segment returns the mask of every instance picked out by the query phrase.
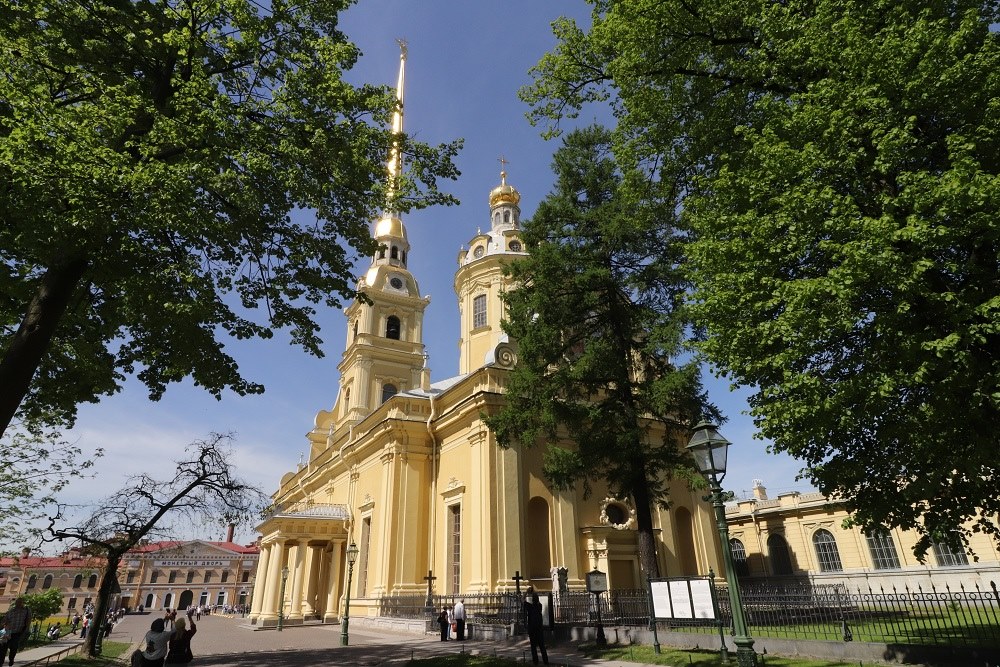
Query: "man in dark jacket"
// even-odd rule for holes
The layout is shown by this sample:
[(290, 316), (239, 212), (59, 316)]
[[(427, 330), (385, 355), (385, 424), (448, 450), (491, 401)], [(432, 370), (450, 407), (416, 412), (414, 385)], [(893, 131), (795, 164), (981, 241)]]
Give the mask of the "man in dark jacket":
[(548, 665), (549, 663), (544, 642), (544, 630), (541, 603), (533, 587), (529, 586), (526, 591), (525, 599), (523, 603), (523, 614), (528, 631), (532, 655), (533, 663), (538, 665), (538, 651), (540, 650), (543, 663)]

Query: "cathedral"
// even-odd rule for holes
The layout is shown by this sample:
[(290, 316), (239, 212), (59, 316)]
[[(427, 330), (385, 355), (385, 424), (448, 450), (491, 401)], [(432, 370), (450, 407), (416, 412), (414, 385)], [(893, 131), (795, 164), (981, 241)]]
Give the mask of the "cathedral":
[[(470, 228), (483, 227), (460, 253), (453, 283), (460, 313), (459, 375), (433, 382), (425, 360), (423, 321), (429, 298), (420, 295), (417, 278), (406, 268), (410, 247), (401, 215), (389, 211), (373, 225), (379, 247), (357, 287), (367, 297), (346, 307), (347, 345), (339, 364), (340, 382), (331, 410), (320, 410), (309, 433), (309, 459), (281, 478), (271, 513), (259, 527), (261, 542), (250, 619), (259, 626), (293, 624), (308, 620), (339, 621), (348, 592), (352, 617), (377, 616), (385, 598), (424, 595), (492, 593), (530, 584), (549, 591), (557, 571), (568, 589), (584, 589), (587, 571), (605, 571), (612, 589), (643, 586), (631, 498), (615, 498), (599, 487), (586, 499), (581, 491), (551, 490), (542, 473), (541, 449), (502, 449), (482, 419), (503, 405), (506, 379), (517, 358), (517, 346), (501, 331), (502, 293), (509, 288), (503, 265), (526, 254), (520, 236), (520, 195), (501, 170), (499, 182), (489, 193), (488, 219), (471, 223)], [(672, 507), (653, 510), (660, 573), (671, 576), (720, 572), (718, 539), (711, 507), (679, 480), (671, 489)], [(406, 50), (402, 47), (393, 130), (402, 133), (402, 105)], [(388, 163), (389, 179), (400, 173), (401, 159), (395, 150)]]

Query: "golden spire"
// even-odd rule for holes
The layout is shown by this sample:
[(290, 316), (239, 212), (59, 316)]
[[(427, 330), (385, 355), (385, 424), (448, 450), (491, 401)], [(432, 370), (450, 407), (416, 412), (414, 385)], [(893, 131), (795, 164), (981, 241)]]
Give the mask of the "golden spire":
[(392, 120), (392, 132), (395, 137), (390, 153), (390, 157), (388, 162), (389, 194), (390, 199), (395, 193), (397, 179), (401, 176), (402, 168), (402, 156), (400, 148), (399, 138), (403, 131), (403, 113), (405, 64), (407, 56), (407, 42), (403, 39), (396, 39), (400, 49), (400, 61), (396, 92), (396, 108), (393, 113)]
[(518, 205), (520, 200), (520, 193), (512, 186), (507, 184), (506, 179), (507, 174), (504, 166), (510, 162), (501, 155), (499, 159), (501, 166), (501, 184), (491, 191), (489, 199), (491, 208), (504, 203), (509, 204)]
[(403, 39), (396, 39), (400, 49), (400, 62), (396, 93), (396, 107), (393, 113), (391, 130), (394, 137), (387, 164), (388, 185), (386, 199), (386, 211), (376, 223), (374, 236), (377, 240), (386, 241), (390, 238), (406, 240), (406, 231), (398, 212), (391, 203), (396, 194), (398, 182), (402, 172), (402, 158), (400, 140), (403, 130), (403, 106), (405, 63), (407, 55), (407, 42)]

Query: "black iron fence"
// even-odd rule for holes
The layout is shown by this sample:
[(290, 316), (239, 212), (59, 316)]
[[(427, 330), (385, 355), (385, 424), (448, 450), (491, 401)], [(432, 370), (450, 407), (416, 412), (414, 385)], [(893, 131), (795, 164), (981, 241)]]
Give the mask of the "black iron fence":
[[(739, 592), (752, 636), (972, 647), (1000, 647), (1000, 592), (992, 581), (989, 588), (907, 587), (900, 589), (849, 588), (842, 585), (744, 585)], [(599, 597), (581, 590), (553, 594), (543, 593), (551, 622), (557, 625), (596, 625), (599, 621), (608, 626), (648, 626), (650, 618), (650, 602), (647, 590), (613, 590)], [(381, 616), (434, 619), (441, 609), (463, 599), (470, 622), (510, 626), (521, 622), (522, 597), (514, 592), (488, 594), (435, 596), (393, 596), (380, 599)], [(731, 627), (731, 612), (727, 587), (715, 586), (721, 621), (701, 620), (660, 621), (675, 630), (717, 634), (720, 622), (725, 629)]]

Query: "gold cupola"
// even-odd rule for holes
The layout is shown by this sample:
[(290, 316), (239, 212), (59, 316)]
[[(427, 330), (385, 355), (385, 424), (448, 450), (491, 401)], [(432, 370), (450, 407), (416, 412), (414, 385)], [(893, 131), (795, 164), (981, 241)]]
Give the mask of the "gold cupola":
[(500, 204), (507, 204), (518, 205), (521, 197), (517, 189), (506, 183), (506, 170), (501, 171), (501, 184), (490, 191), (489, 200), (490, 208), (492, 208)]

